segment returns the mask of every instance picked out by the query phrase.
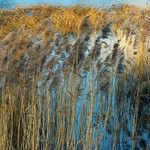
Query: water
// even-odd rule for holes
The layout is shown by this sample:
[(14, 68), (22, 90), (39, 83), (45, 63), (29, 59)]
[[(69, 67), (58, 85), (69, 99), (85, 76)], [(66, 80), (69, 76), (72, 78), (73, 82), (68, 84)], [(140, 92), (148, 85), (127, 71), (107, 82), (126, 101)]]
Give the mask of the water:
[(45, 4), (60, 5), (65, 5), (65, 6), (78, 4), (78, 0), (63, 0), (65, 1), (55, 0), (56, 1), (52, 0), (0, 0), (0, 9), (11, 9), (16, 7), (17, 6), (27, 6), (32, 5)]
[(120, 0), (87, 0), (89, 1), (83, 0), (0, 0), (0, 9), (12, 9), (16, 7), (17, 6), (26, 6), (33, 5), (44, 4), (61, 5), (67, 6), (79, 4), (83, 5), (98, 6), (106, 6), (110, 5), (109, 6), (113, 4), (128, 3), (130, 4), (142, 6), (146, 6), (150, 5), (150, 0), (137, 0), (139, 1), (134, 0), (130, 1), (131, 0), (122, 0), (124, 1)]

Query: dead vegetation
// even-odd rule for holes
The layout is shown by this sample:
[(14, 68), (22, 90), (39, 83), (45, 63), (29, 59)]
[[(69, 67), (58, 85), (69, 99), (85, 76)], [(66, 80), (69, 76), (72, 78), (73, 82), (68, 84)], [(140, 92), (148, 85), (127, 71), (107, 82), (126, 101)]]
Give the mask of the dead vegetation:
[(67, 8), (50, 6), (38, 6), (30, 8), (20, 8), (10, 11), (1, 10), (0, 41), (0, 70), (0, 90), (1, 94), (0, 101), (0, 149), (7, 149), (26, 150), (33, 149), (37, 150), (52, 149), (100, 149), (104, 147), (114, 149), (131, 148), (135, 149), (140, 148), (145, 149), (150, 147), (149, 143), (148, 122), (149, 124), (150, 76), (150, 59), (148, 45), (149, 29), (148, 18), (150, 10), (126, 5), (122, 5), (106, 10), (97, 10), (93, 8), (84, 8), (77, 6)]
[(109, 9), (99, 9), (88, 7), (75, 6), (71, 7), (66, 7), (44, 6), (37, 6), (26, 8), (18, 8), (10, 11), (6, 10), (0, 10), (0, 39), (4, 38), (4, 36), (10, 32), (20, 28), (35, 30), (36, 25), (46, 18), (51, 17), (52, 21), (54, 25), (55, 29), (64, 34), (70, 32), (74, 32), (79, 33), (80, 31), (80, 26), (84, 17), (89, 16), (92, 26), (94, 30), (100, 30), (111, 20), (113, 20), (115, 24), (114, 29), (116, 30), (120, 28), (123, 28), (130, 32), (129, 30), (144, 30), (144, 35), (147, 34), (148, 22), (148, 18), (150, 15), (150, 10), (147, 8), (145, 9), (133, 6), (125, 5), (119, 5), (121, 6), (116, 6), (112, 7)]

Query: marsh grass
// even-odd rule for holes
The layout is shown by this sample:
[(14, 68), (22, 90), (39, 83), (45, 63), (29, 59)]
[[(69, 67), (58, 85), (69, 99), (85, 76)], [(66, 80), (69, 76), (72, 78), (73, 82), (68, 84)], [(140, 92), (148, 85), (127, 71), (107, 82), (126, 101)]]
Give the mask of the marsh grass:
[[(22, 27), (25, 29), (35, 30), (36, 25), (43, 20), (49, 17), (51, 17), (54, 24), (55, 29), (58, 30), (64, 34), (68, 33), (69, 32), (74, 32), (78, 34), (79, 34), (80, 30), (80, 27), (82, 23), (82, 19), (86, 16), (89, 16), (92, 25), (94, 30), (98, 31), (102, 29), (111, 19), (115, 22), (114, 29), (116, 31), (120, 28), (124, 28), (128, 30), (135, 29), (133, 28), (137, 28), (140, 30), (142, 26), (142, 30), (148, 28), (148, 20), (147, 20), (150, 14), (150, 10), (147, 8), (143, 9), (135, 6), (123, 5), (111, 7), (110, 9), (98, 9), (90, 7), (83, 7), (76, 5), (78, 6), (69, 7), (65, 7), (45, 6), (37, 6), (26, 8), (18, 8), (10, 11), (6, 10), (0, 10), (1, 21), (0, 28), (0, 39), (1, 39), (10, 32), (19, 28)], [(132, 28), (128, 28), (130, 24)]]
[[(115, 7), (110, 9), (114, 12), (114, 16), (109, 16), (109, 10), (97, 10), (93, 8), (83, 8), (78, 6), (65, 8), (49, 6), (27, 8), (23, 9), (19, 8), (11, 11), (1, 11), (2, 21), (0, 27), (1, 68), (0, 76), (1, 82), (0, 88), (1, 92), (0, 103), (0, 149), (13, 150), (23, 150), (74, 149), (118, 149), (129, 148), (136, 149), (139, 147), (145, 149), (149, 149), (149, 135), (148, 130), (149, 116), (148, 112), (149, 106), (150, 94), (150, 59), (148, 53), (147, 41), (148, 35), (147, 17), (150, 13), (148, 9), (142, 10), (142, 8), (133, 7), (126, 5)], [(101, 45), (95, 43), (94, 47), (86, 57), (81, 48), (88, 50), (88, 43), (92, 35), (89, 31), (101, 31), (110, 18), (114, 20), (114, 31), (120, 41), (114, 44), (112, 53), (102, 62), (99, 57), (101, 53)], [(68, 56), (62, 67), (59, 63), (60, 55), (63, 51), (63, 42), (69, 45)], [(65, 41), (60, 41), (71, 32), (75, 32), (77, 39), (74, 45), (70, 45)], [(123, 26), (125, 22), (135, 26), (139, 33), (133, 33), (132, 27), (127, 28)], [(147, 135), (145, 139), (141, 132), (144, 130)], [(55, 63), (61, 68), (55, 70)], [(96, 65), (93, 62), (95, 59), (99, 60)], [(90, 24), (85, 18), (90, 18)], [(50, 64), (46, 61), (49, 56), (49, 60)], [(135, 48), (134, 44), (138, 40)], [(137, 55), (133, 55), (136, 50)], [(43, 76), (48, 72), (48, 76)], [(53, 59), (50, 57), (54, 55)]]

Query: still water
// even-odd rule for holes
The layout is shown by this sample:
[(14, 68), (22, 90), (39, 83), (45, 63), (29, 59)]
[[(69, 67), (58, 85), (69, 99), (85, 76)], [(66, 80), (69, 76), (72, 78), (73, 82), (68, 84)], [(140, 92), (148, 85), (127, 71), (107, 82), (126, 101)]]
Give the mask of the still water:
[(17, 6), (26, 6), (33, 5), (44, 4), (61, 5), (67, 6), (79, 4), (82, 5), (95, 6), (93, 7), (109, 6), (113, 4), (118, 4), (125, 3), (141, 6), (150, 6), (150, 0), (87, 0), (89, 1), (85, 0), (0, 0), (0, 9), (12, 9), (16, 7)]
[(23, 6), (21, 5), (25, 6), (34, 5), (42, 4), (46, 4), (61, 5), (73, 5), (78, 4), (79, 0), (0, 0), (0, 9), (11, 9), (16, 7), (17, 6)]

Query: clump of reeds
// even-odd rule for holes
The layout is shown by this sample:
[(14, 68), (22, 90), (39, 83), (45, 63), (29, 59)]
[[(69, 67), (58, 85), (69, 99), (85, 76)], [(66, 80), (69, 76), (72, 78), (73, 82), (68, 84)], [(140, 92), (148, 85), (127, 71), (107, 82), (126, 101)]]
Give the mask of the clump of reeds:
[[(147, 106), (149, 103), (150, 80), (149, 75), (150, 61), (148, 53), (146, 28), (143, 23), (142, 29), (139, 29), (140, 25), (134, 21), (139, 19), (146, 20), (146, 17), (140, 16), (141, 13), (149, 14), (149, 10), (144, 10), (126, 5), (116, 7), (111, 9), (115, 11), (114, 18), (114, 28), (109, 21), (108, 10), (96, 10), (92, 8), (73, 7), (71, 8), (45, 7), (36, 7), (25, 9), (19, 9), (11, 11), (2, 11), (1, 13), (5, 19), (1, 27), (7, 26), (2, 31), (0, 37), (3, 37), (15, 28), (15, 31), (7, 35), (4, 39), (0, 41), (0, 48), (2, 51), (1, 57), (0, 84), (0, 125), (0, 149), (20, 149), (24, 150), (33, 149), (37, 150), (50, 149), (100, 149), (104, 148), (109, 149), (113, 147), (114, 149), (131, 148), (148, 148), (148, 135), (147, 137), (149, 116)], [(133, 24), (136, 24), (140, 34), (137, 35), (136, 48), (137, 55), (135, 53), (135, 44), (136, 37), (132, 35), (130, 29), (129, 31), (125, 28), (119, 28), (120, 21), (125, 22), (126, 19), (134, 9), (139, 15), (136, 19), (133, 15)], [(16, 29), (22, 23), (21, 16), (25, 19), (23, 28)], [(70, 39), (70, 34), (62, 34), (70, 31), (73, 36), (72, 41)], [(14, 23), (8, 31), (9, 21)], [(71, 16), (76, 20), (68, 21)], [(105, 20), (98, 16), (105, 16)], [(100, 32), (94, 32), (97, 28)], [(12, 11), (11, 18), (8, 16)], [(29, 10), (31, 16), (27, 15)], [(143, 127), (145, 132), (142, 135)], [(40, 13), (42, 8), (42, 16)], [(17, 23), (15, 19), (19, 19)]]
[(127, 31), (127, 27), (123, 24), (129, 24), (133, 26), (135, 26), (139, 29), (139, 31), (142, 26), (142, 24), (138, 22), (143, 22), (143, 24), (147, 29), (148, 27), (148, 22), (147, 20), (150, 13), (149, 9), (143, 9), (143, 8), (126, 5), (121, 5), (116, 7), (108, 9), (109, 10), (105, 9), (88, 8), (79, 6), (67, 7), (43, 6), (37, 6), (26, 8), (19, 8), (12, 10), (1, 10), (0, 13), (1, 18), (0, 31), (0, 39), (1, 39), (10, 32), (23, 26), (27, 29), (31, 29), (33, 31), (38, 23), (45, 19), (49, 17), (51, 17), (54, 24), (55, 29), (56, 29), (63, 33), (74, 32), (79, 33), (80, 31), (80, 25), (82, 24), (82, 20), (85, 16), (89, 17), (94, 30), (100, 30), (113, 18), (115, 24), (114, 28), (116, 32), (118, 28), (122, 28), (124, 26), (124, 27)]

